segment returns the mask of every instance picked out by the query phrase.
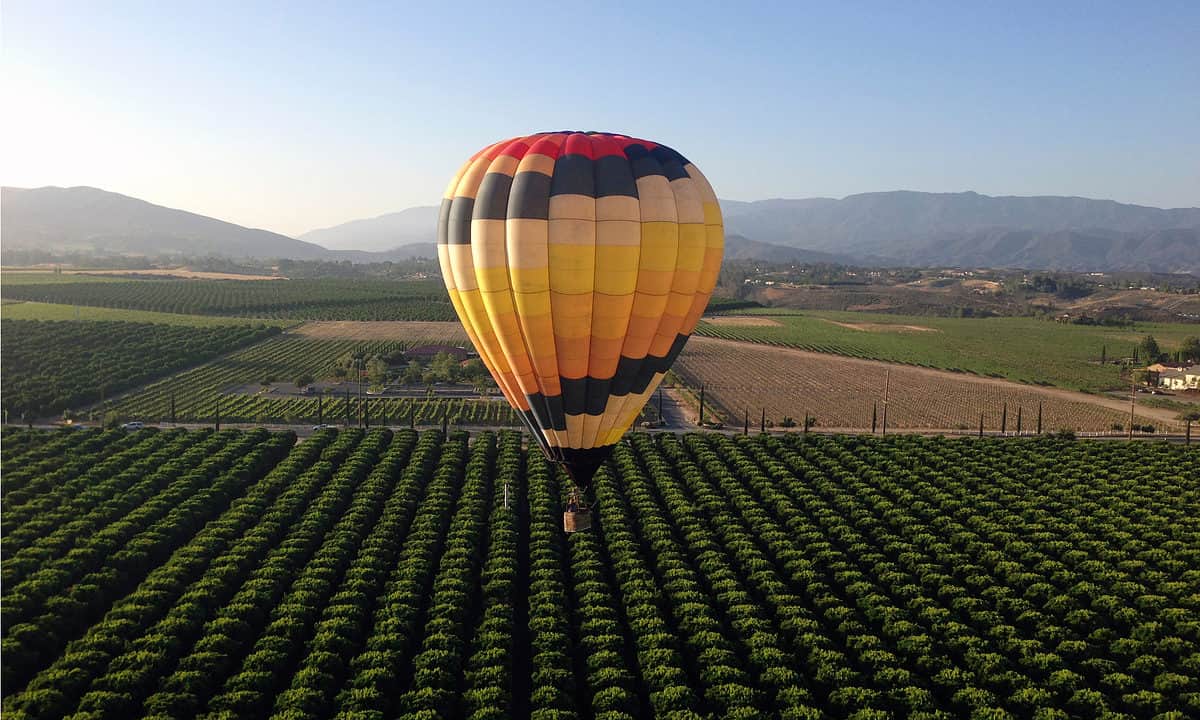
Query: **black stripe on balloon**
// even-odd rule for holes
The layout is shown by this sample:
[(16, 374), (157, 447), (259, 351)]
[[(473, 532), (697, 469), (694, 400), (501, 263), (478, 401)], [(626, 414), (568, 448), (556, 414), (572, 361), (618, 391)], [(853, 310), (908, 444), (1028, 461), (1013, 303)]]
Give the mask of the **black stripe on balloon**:
[(566, 154), (558, 157), (555, 164), (549, 192), (550, 197), (567, 194), (580, 195), (588, 197), (595, 197), (595, 186), (593, 160), (580, 154)]
[(645, 391), (656, 374), (666, 372), (674, 362), (682, 350), (689, 336), (678, 333), (665, 357), (646, 356), (639, 370), (631, 390), (635, 394)]
[(566, 416), (590, 415), (595, 416), (603, 415), (610, 398), (643, 393), (655, 375), (665, 373), (675, 361), (690, 336), (678, 334), (666, 356), (660, 357), (649, 355), (643, 358), (628, 358), (623, 356), (619, 359), (617, 371), (612, 378), (595, 378), (590, 376), (576, 379), (560, 377), (561, 395), (548, 396), (538, 393), (526, 395), (538, 427), (545, 429), (566, 430)]
[(559, 379), (562, 394), (564, 414), (571, 416), (583, 414), (592, 415), (603, 415), (611, 394), (612, 378), (587, 377), (577, 379), (561, 377)]
[(483, 220), (506, 220), (510, 192), (513, 182), (513, 177), (503, 173), (486, 173), (480, 185), (475, 202), (473, 218)]
[(621, 355), (618, 360), (617, 368), (611, 381), (610, 394), (617, 396), (628, 395), (632, 390), (634, 382), (637, 378), (638, 370), (645, 358), (631, 358)]
[(465, 197), (455, 197), (452, 201), (450, 206), (447, 226), (447, 244), (471, 245), (471, 221), (474, 205), (474, 199)]
[(624, 196), (638, 198), (637, 188), (628, 159), (614, 154), (602, 157), (595, 161), (595, 197)]
[(551, 177), (543, 173), (530, 171), (516, 173), (513, 181), (507, 209), (507, 219), (548, 219)]
[(568, 415), (578, 415), (584, 413), (587, 405), (588, 381), (587, 377), (575, 379), (560, 376), (559, 380), (564, 413)]
[(452, 199), (444, 198), (441, 203), (439, 213), (437, 239), (437, 244), (448, 244), (449, 240), (449, 224), (450, 210), (452, 203)]
[(689, 177), (684, 167), (686, 160), (680, 155), (672, 149), (660, 146), (654, 149), (651, 154), (661, 165), (668, 180), (675, 180)]
[(565, 414), (563, 410), (563, 401), (561, 395), (547, 396), (539, 393), (525, 395), (536, 423), (539, 429), (565, 431), (566, 427)]
[(625, 148), (625, 153), (630, 163), (632, 174), (635, 179), (655, 175), (664, 176), (665, 172), (660, 161), (655, 157), (643, 146), (639, 144), (631, 144)]

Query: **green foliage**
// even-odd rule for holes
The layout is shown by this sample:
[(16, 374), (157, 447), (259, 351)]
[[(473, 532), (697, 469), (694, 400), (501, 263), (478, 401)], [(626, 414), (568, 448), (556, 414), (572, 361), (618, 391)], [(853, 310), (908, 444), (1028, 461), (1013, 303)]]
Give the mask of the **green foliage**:
[(190, 365), (195, 365), (278, 333), (278, 327), (236, 325), (202, 328), (126, 322), (72, 322), (4, 320), (2, 324), (3, 406), (10, 415), (46, 416), (113, 397), (123, 391)]
[[(401, 341), (363, 341), (318, 339), (291, 335), (281, 335), (151, 384), (118, 400), (113, 408), (123, 417), (149, 420), (169, 417), (171, 396), (175, 395), (175, 413), (177, 421), (211, 422), (219, 409), (223, 422), (288, 422), (317, 423), (319, 409), (323, 423), (342, 422), (348, 417), (356, 424), (366, 402), (373, 423), (385, 417), (393, 425), (408, 425), (410, 417), (415, 425), (440, 425), (444, 418), (459, 418), (468, 425), (516, 426), (520, 421), (499, 393), (485, 399), (468, 395), (428, 398), (411, 392), (407, 397), (360, 397), (354, 370), (350, 374), (352, 383), (323, 397), (274, 391), (270, 386), (282, 378), (340, 380), (356, 362), (368, 367), (372, 358), (383, 358), (395, 354), (416, 343)], [(460, 369), (452, 360), (444, 366)]]
[(630, 435), (597, 474), (592, 490), (593, 530), (565, 536), (559, 519), (570, 480), (518, 434), (322, 430), (297, 445), (293, 436), (259, 431), (43, 431), (3, 429), (2, 576), (4, 713), (16, 717), (195, 717), (606, 718), (938, 718), (1191, 717), (1200, 707), (1200, 454), (1184, 445), (1082, 441), (833, 436)]
[(37, 302), (189, 314), (313, 320), (426, 320), (449, 321), (457, 319), (442, 283), (436, 280), (403, 282), (367, 279), (301, 279), (293, 280), (140, 280), (117, 282), (90, 282), (5, 285), (4, 298)]

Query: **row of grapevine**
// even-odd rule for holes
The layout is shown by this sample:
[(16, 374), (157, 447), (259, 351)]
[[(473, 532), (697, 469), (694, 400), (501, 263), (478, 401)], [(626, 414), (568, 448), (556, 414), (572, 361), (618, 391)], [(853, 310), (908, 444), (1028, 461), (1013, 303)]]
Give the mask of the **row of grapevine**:
[(302, 279), (295, 280), (140, 280), (99, 283), (95, 282), (28, 284), (7, 284), (3, 290), (6, 299), (187, 314), (236, 316), (267, 319), (448, 321), (457, 319), (443, 286), (439, 281), (392, 281), (361, 279)]
[[(51, 480), (24, 475), (3, 542), (14, 550), (5, 567), (2, 708), (12, 718), (445, 717), (627, 720), (642, 717), (1184, 718), (1200, 715), (1200, 451), (1182, 445), (850, 436), (630, 435), (595, 477), (595, 527), (566, 536), (559, 521), (568, 479), (517, 431), (479, 434), (350, 429), (320, 431), (299, 444), (288, 434), (178, 430), (64, 435), (4, 430)], [(56, 465), (37, 450), (56, 445), (69, 457)]]
[[(188, 707), (173, 692), (190, 686), (186, 679), (181, 687), (172, 682), (181, 655), (190, 647), (201, 653), (221, 653), (221, 638), (244, 631), (247, 621), (271, 608), (294, 571), (303, 566), (324, 535), (344, 511), (391, 437), (387, 431), (376, 431), (364, 437), (339, 463), (317, 464), (310, 472), (321, 479), (314, 494), (293, 493), (293, 500), (261, 519), (259, 524), (214, 561), (206, 574), (152, 628), (111, 661), (105, 673), (94, 679), (80, 701), (78, 712), (120, 716), (140, 715), (141, 703), (159, 682), (166, 682), (165, 692), (154, 697), (155, 702), (144, 709), (152, 714), (171, 714), (178, 707)], [(213, 615), (213, 609), (223, 607), (227, 610)]]
[(412, 345), (411, 341), (393, 340), (360, 341), (315, 339), (286, 334), (152, 384), (104, 407), (118, 418), (157, 421), (212, 422), (219, 418), (224, 422), (259, 423), (283, 422), (290, 423), (367, 424), (401, 426), (453, 424), (516, 426), (520, 420), (501, 396), (485, 400), (476, 397), (386, 398), (337, 393), (322, 398), (265, 392), (261, 383), (269, 379), (286, 382), (298, 375), (308, 374), (321, 378), (330, 374), (338, 358), (355, 351), (368, 356), (392, 354)]
[(8, 514), (15, 508), (52, 489), (57, 489), (68, 479), (77, 477), (82, 470), (121, 452), (142, 439), (135, 435), (114, 430), (107, 433), (78, 433), (69, 431), (65, 432), (81, 442), (43, 459), (14, 466), (10, 471), (4, 473), (3, 496), (2, 501), (5, 524), (10, 520)]
[(191, 327), (133, 322), (4, 320), (2, 324), (5, 341), (2, 346), (4, 411), (13, 421), (23, 416), (39, 417), (90, 404), (192, 365), (196, 365), (278, 333), (278, 327), (258, 325), (230, 325), (207, 327)]
[[(207, 702), (208, 717), (264, 716), (270, 712), (277, 695), (289, 686), (293, 676), (304, 678), (327, 677), (335, 687), (348, 660), (345, 654), (361, 640), (371, 605), (398, 550), (439, 451), (440, 433), (426, 433), (419, 438), (377, 523), (357, 551), (340, 581), (325, 573), (300, 576), (269, 617), (269, 623), (253, 643), (239, 666), (221, 685), (221, 675), (205, 679), (217, 690)], [(400, 469), (392, 463), (399, 458), (385, 456), (377, 470), (391, 477)], [(406, 447), (413, 441), (411, 433), (402, 433)]]
[[(402, 682), (402, 673), (414, 654), (420, 640), (420, 621), (432, 591), (435, 571), (450, 525), (458, 526), (472, 518), (463, 517), (471, 510), (469, 503), (479, 492), (484, 480), (478, 472), (464, 485), (464, 468), (468, 453), (466, 433), (459, 433), (449, 439), (405, 544), (373, 615), (372, 631), (361, 651), (349, 663), (350, 676), (340, 690), (322, 684), (314, 687), (308, 678), (297, 675), (288, 691), (280, 695), (274, 717), (297, 711), (315, 714), (326, 708), (331, 692), (336, 692), (335, 717), (344, 717), (362, 714), (385, 714), (395, 709), (396, 689)], [(490, 452), (485, 444), (476, 444)]]

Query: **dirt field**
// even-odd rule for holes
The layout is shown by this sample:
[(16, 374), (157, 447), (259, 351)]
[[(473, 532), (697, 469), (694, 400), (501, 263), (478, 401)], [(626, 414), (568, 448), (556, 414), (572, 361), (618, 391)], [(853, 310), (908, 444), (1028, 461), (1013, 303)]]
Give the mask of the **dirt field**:
[(940, 330), (924, 326), (904, 324), (873, 323), (869, 322), (859, 323), (847, 323), (830, 320), (826, 320), (826, 322), (849, 329), (868, 332), (940, 332)]
[(751, 327), (768, 327), (781, 325), (778, 321), (765, 317), (747, 316), (729, 315), (727, 316), (715, 316), (705, 317), (704, 321), (713, 325)]
[[(739, 421), (747, 409), (754, 420), (765, 407), (769, 421), (777, 424), (787, 415), (802, 423), (805, 412), (816, 417), (819, 428), (870, 429), (873, 403), (877, 403), (879, 419), (882, 423), (884, 387), (888, 382), (888, 427), (899, 429), (976, 429), (982, 412), (986, 430), (1000, 429), (1004, 403), (1008, 403), (1006, 429), (1015, 431), (1020, 411), (1023, 431), (1034, 431), (1040, 402), (1043, 431), (1063, 429), (1090, 432), (1110, 431), (1114, 424), (1128, 423), (1130, 405), (1122, 400), (957, 373), (704, 337), (691, 337), (674, 370), (690, 386), (706, 385), (706, 399), (731, 421)], [(1154, 424), (1160, 431), (1182, 427), (1171, 409), (1137, 407), (1137, 424)]]
[(319, 339), (375, 340), (398, 340), (440, 342), (454, 341), (466, 343), (468, 339), (461, 325), (455, 322), (385, 321), (314, 321), (303, 324), (292, 332)]
[(193, 271), (186, 268), (158, 268), (154, 269), (134, 270), (64, 270), (63, 274), (104, 275), (121, 275), (160, 276), (166, 278), (206, 279), (211, 280), (286, 280), (287, 277), (267, 275), (255, 275), (228, 273), (200, 271)]

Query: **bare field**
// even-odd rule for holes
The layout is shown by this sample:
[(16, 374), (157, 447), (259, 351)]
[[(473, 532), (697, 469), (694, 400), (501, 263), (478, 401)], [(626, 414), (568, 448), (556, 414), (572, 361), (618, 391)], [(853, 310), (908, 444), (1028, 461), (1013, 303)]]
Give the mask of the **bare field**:
[(715, 325), (749, 327), (769, 327), (782, 326), (779, 322), (770, 318), (751, 316), (728, 315), (722, 316), (718, 315), (703, 318), (705, 322)]
[(442, 342), (453, 341), (467, 343), (468, 339), (461, 325), (457, 322), (390, 321), (314, 321), (303, 324), (292, 332), (317, 339), (337, 339), (366, 341), (379, 340), (392, 340)]
[(64, 270), (63, 274), (96, 275), (119, 275), (157, 276), (165, 278), (204, 279), (209, 280), (242, 280), (246, 281), (267, 280), (287, 280), (286, 277), (271, 275), (258, 275), (200, 271), (195, 271), (183, 267), (179, 268), (160, 268), (137, 270)]
[[(694, 336), (674, 366), (676, 374), (690, 386), (706, 385), (706, 397), (727, 420), (739, 422), (747, 410), (755, 423), (765, 407), (768, 420), (778, 425), (786, 415), (801, 423), (806, 412), (816, 418), (819, 428), (870, 429), (873, 403), (877, 403), (881, 423), (885, 380), (889, 376), (888, 427), (898, 429), (977, 429), (982, 411), (986, 430), (999, 430), (1004, 406), (1007, 402), (1007, 430), (1016, 430), (1018, 412), (1022, 413), (1022, 431), (1035, 430), (1039, 402), (1042, 406), (1042, 428), (1046, 432), (1062, 429), (1091, 432), (1110, 431), (1115, 423), (1128, 423), (1128, 404), (1124, 401), (1058, 389), (1033, 387), (1008, 381), (806, 351)], [(1179, 428), (1174, 412), (1158, 408), (1137, 407), (1138, 424), (1153, 424), (1160, 430)]]
[(942, 332), (937, 329), (919, 325), (901, 324), (875, 323), (870, 322), (856, 323), (849, 323), (830, 320), (825, 321), (841, 327), (866, 332)]

